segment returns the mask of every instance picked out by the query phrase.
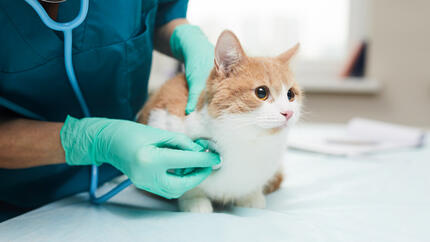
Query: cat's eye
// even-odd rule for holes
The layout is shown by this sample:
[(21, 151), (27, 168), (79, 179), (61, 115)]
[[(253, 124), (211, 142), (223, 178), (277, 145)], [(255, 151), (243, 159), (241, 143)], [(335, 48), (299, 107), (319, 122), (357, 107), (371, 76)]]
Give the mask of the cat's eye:
[(255, 95), (260, 99), (264, 101), (265, 99), (266, 101), (269, 96), (269, 90), (267, 86), (260, 86), (255, 89)]
[(291, 102), (294, 100), (295, 94), (293, 90), (291, 89), (290, 88), (287, 94), (288, 100)]

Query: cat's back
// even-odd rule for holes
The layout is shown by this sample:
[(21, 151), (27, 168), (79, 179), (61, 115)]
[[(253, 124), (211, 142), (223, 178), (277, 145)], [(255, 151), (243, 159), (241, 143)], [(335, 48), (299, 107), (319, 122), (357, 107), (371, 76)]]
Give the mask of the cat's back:
[(155, 92), (149, 99), (146, 103), (143, 108), (139, 113), (137, 118), (137, 122), (152, 125), (148, 122), (150, 122), (151, 116), (164, 115), (169, 115), (182, 120), (185, 116), (185, 110), (188, 98), (188, 88), (186, 80), (185, 75), (182, 73), (167, 81), (162, 85), (160, 89)]

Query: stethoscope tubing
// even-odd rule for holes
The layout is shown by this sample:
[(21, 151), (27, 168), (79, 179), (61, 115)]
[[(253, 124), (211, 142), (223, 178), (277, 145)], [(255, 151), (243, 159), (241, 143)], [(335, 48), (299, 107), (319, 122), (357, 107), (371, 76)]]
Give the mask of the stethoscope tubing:
[[(68, 22), (62, 23), (57, 22), (51, 19), (40, 3), (36, 0), (25, 0), (37, 13), (44, 24), (51, 29), (58, 31), (62, 31), (64, 34), (64, 58), (66, 73), (72, 88), (81, 107), (83, 113), (85, 117), (91, 117), (90, 111), (82, 93), (82, 92), (75, 74), (72, 59), (72, 30), (80, 25), (85, 19), (88, 13), (89, 4), (89, 0), (81, 0), (81, 7), (77, 16), (72, 20)], [(95, 165), (91, 165), (91, 176), (89, 193), (91, 203), (96, 204), (101, 204), (105, 202), (133, 183), (129, 179), (125, 180), (103, 195), (99, 197), (96, 196), (96, 192), (98, 185), (98, 167)]]
[(88, 13), (89, 4), (89, 0), (81, 0), (81, 7), (79, 12), (77, 16), (72, 20), (68, 22), (63, 23), (57, 22), (51, 19), (40, 3), (36, 0), (25, 0), (36, 12), (39, 16), (43, 23), (48, 27), (54, 30), (58, 31), (62, 31), (71, 30), (79, 26), (85, 19)]

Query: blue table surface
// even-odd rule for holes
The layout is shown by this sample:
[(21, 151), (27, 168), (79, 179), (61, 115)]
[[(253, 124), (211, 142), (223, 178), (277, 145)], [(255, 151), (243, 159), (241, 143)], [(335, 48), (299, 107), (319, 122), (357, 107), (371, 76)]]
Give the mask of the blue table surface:
[[(280, 190), (267, 196), (267, 209), (257, 209), (230, 207), (221, 209), (212, 214), (198, 214), (178, 212), (176, 202), (164, 200), (146, 195), (133, 187), (127, 189), (108, 203), (100, 206), (91, 205), (87, 201), (87, 194), (80, 194), (45, 206), (0, 224), (0, 241), (7, 241), (192, 241), (379, 241), (430, 241), (429, 223), (430, 217), (430, 147), (428, 143), (420, 148), (409, 148), (363, 156), (346, 158), (290, 150), (286, 152), (284, 168), (287, 177)], [(344, 126), (324, 125), (309, 125), (302, 127), (302, 132), (328, 131), (333, 132), (341, 132)], [(112, 185), (108, 183), (103, 189)]]

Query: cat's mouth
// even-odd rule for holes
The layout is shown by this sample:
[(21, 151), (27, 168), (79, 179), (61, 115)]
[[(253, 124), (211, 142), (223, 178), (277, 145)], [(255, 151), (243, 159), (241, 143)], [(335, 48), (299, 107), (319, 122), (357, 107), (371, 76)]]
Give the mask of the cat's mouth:
[(285, 120), (285, 121), (272, 122), (268, 123), (261, 123), (256, 126), (258, 126), (263, 129), (282, 129), (290, 127), (292, 124), (292, 123)]
[(290, 122), (286, 121), (285, 120), (282, 124), (277, 127), (279, 129), (283, 129), (287, 128), (291, 126)]

